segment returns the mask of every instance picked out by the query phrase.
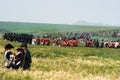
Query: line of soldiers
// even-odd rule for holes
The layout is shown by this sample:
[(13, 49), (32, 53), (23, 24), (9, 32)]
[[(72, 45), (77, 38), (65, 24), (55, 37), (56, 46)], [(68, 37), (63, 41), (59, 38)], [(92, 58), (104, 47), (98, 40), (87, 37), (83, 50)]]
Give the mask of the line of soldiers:
[(120, 48), (120, 41), (119, 40), (117, 41), (110, 41), (112, 42), (108, 41), (104, 42), (104, 47), (109, 48)]
[(75, 47), (79, 45), (79, 43), (81, 43), (85, 44), (85, 47), (94, 47), (99, 48), (99, 47), (103, 48), (104, 47), (115, 48), (119, 48), (120, 46), (120, 41), (118, 41), (120, 40), (116, 41), (112, 42), (114, 41), (108, 42), (110, 41), (104, 41), (104, 40), (103, 38), (100, 42), (98, 39), (92, 39), (89, 37), (84, 37), (84, 36), (76, 38), (74, 37), (70, 38), (72, 39), (68, 39), (65, 37), (58, 37), (60, 38), (56, 37), (55, 37), (51, 39), (50, 38), (49, 36), (43, 36), (43, 38), (40, 38), (39, 36), (35, 39), (34, 37), (32, 40), (32, 44), (35, 45), (35, 44), (40, 45), (44, 45), (49, 46), (51, 43), (52, 46), (56, 46), (61, 47), (61, 46), (65, 47), (66, 46), (70, 46)]
[(110, 43), (115, 46), (115, 42), (110, 42), (109, 43), (103, 40), (100, 42), (96, 39), (92, 40), (91, 37), (95, 35), (94, 34), (93, 32), (89, 33), (84, 32), (80, 34), (78, 31), (78, 33), (76, 32), (69, 32), (65, 33), (59, 33), (55, 35), (56, 34), (45, 34), (41, 39), (39, 35), (36, 39), (34, 36), (35, 35), (26, 34), (22, 34), (10, 33), (6, 33), (3, 37), (3, 38), (11, 41), (24, 42), (30, 43), (30, 44), (34, 45), (38, 44), (36, 45), (43, 45), (48, 46), (50, 45), (57, 46), (61, 47), (59, 46), (65, 46), (63, 47), (68, 46), (72, 46), (74, 47), (79, 45), (79, 43), (84, 43), (86, 47), (97, 47), (95, 48), (100, 47), (106, 47), (105, 44), (106, 42), (109, 46), (110, 48), (111, 46), (111, 44)]
[(120, 35), (120, 30), (116, 29), (118, 30), (112, 30), (104, 31), (100, 31), (95, 34), (95, 36), (104, 36), (115, 37), (119, 37)]
[(103, 47), (103, 41), (100, 46), (98, 39), (96, 40), (95, 38), (94, 40), (90, 39), (86, 39), (85, 46), (86, 47), (94, 47), (98, 48), (99, 47)]
[(64, 38), (58, 39), (60, 38), (55, 37), (51, 39), (50, 38), (49, 36), (45, 36), (47, 37), (43, 36), (43, 38), (40, 39), (39, 36), (35, 39), (34, 37), (32, 40), (32, 45), (38, 44), (36, 45), (44, 45), (49, 46), (51, 44), (54, 46), (59, 46), (57, 47), (65, 46), (63, 47), (68, 46), (75, 46), (73, 47), (78, 46), (79, 42), (79, 39), (72, 38), (68, 40), (69, 39), (62, 37)]
[(13, 42), (11, 41), (22, 42), (31, 43), (32, 41), (32, 37), (34, 36), (30, 34), (20, 33), (22, 34), (14, 33), (6, 33), (3, 35), (3, 39), (6, 40), (10, 41)]
[(88, 47), (93, 47), (100, 48), (98, 47), (105, 48), (120, 48), (120, 41), (119, 40), (117, 41), (110, 41), (112, 42), (108, 41), (104, 41), (104, 40), (103, 38), (101, 42), (98, 41), (98, 39), (93, 39), (95, 40), (89, 39), (87, 39), (85, 43), (85, 46)]
[[(52, 39), (56, 37), (57, 35), (57, 39), (58, 37), (61, 41), (63, 38), (67, 38), (65, 39), (69, 40), (74, 37), (74, 38), (78, 39), (77, 38), (83, 37), (81, 38), (86, 38), (87, 37), (88, 38), (92, 36), (94, 34), (92, 33), (88, 33), (84, 32), (80, 34), (79, 32), (66, 32), (62, 33), (58, 32), (59, 33), (51, 33), (47, 34), (49, 33), (43, 34), (45, 36), (41, 37), (44, 38), (43, 41), (40, 42), (43, 42), (43, 45), (45, 41), (46, 43), (46, 40), (49, 40), (45, 38), (47, 38)], [(33, 41), (33, 45), (35, 41), (38, 42), (39, 42), (39, 39), (37, 40), (34, 39), (34, 35), (21, 33), (17, 34), (19, 33), (6, 33), (3, 35), (3, 39), (7, 40), (13, 42), (11, 41), (22, 42), (26, 42), (32, 44)]]
[(34, 37), (32, 40), (32, 44), (35, 45), (35, 44), (40, 45), (45, 45), (49, 46), (51, 44), (54, 46), (78, 46), (78, 45), (80, 41), (81, 38), (84, 43), (87, 37), (88, 38), (92, 38), (90, 37), (94, 34), (91, 32), (92, 33), (88, 33), (84, 32), (80, 34), (79, 32), (67, 32), (65, 33), (48, 34), (45, 34), (41, 39), (39, 35), (36, 39)]

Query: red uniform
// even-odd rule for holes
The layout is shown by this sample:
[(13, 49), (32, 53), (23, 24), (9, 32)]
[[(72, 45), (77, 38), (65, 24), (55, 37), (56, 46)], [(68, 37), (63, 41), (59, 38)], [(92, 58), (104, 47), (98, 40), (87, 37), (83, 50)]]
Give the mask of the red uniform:
[(40, 44), (40, 38), (37, 38), (36, 40), (37, 44)]
[(46, 38), (45, 41), (45, 45), (49, 45), (50, 43), (50, 38)]
[(41, 45), (44, 45), (45, 41), (45, 39), (43, 37), (41, 40)]
[(64, 47), (68, 45), (68, 41), (67, 40), (63, 40), (62, 43), (62, 44)]

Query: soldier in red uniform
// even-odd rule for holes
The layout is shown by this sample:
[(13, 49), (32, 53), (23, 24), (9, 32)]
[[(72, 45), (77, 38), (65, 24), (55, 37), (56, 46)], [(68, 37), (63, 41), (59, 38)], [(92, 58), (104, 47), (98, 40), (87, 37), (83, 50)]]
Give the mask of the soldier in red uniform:
[(85, 45), (87, 47), (89, 47), (89, 39), (87, 39)]
[(62, 46), (64, 47), (68, 46), (68, 41), (69, 40), (65, 39), (63, 40), (62, 41)]
[(75, 44), (74, 40), (72, 39), (73, 40), (69, 40), (68, 43), (69, 46), (74, 46)]
[(48, 37), (46, 38), (45, 39), (45, 45), (48, 46), (50, 45), (50, 38)]
[(40, 45), (40, 37), (38, 36), (36, 40), (37, 45)]
[(41, 45), (44, 45), (45, 43), (45, 37), (43, 35), (43, 38), (41, 40)]
[(61, 47), (61, 41), (59, 40), (58, 39), (56, 43), (58, 47)]
[(93, 47), (93, 43), (92, 38), (89, 43), (90, 43), (90, 47)]

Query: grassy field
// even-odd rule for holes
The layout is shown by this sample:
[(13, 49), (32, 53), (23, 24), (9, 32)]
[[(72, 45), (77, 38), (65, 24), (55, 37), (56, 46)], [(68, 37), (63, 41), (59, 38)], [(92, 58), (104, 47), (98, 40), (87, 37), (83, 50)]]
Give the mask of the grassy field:
[[(40, 23), (33, 23), (17, 22), (0, 22), (0, 34), (3, 34), (7, 32), (18, 33), (27, 33), (34, 34), (36, 36), (40, 35), (42, 37), (44, 35), (46, 34), (44, 33), (49, 33), (47, 34), (51, 33), (55, 34), (59, 32), (64, 34), (64, 32), (80, 32), (78, 33), (87, 32), (91, 32), (98, 33), (100, 31), (111, 31), (113, 32), (115, 30), (119, 30), (120, 32), (120, 28), (119, 27), (107, 26), (93, 26), (77, 25), (70, 25), (60, 24), (56, 24)], [(120, 38), (114, 38), (105, 36), (105, 37), (96, 36), (92, 38), (96, 39), (97, 38), (101, 40), (101, 39), (105, 38), (104, 39), (112, 41), (110, 40), (117, 40)]]
[(4, 68), (4, 61), (3, 63), (4, 57), (4, 46), (8, 43), (9, 43), (13, 44), (15, 48), (12, 50), (15, 54), (17, 48), (21, 45), (21, 43), (13, 42), (9, 42), (2, 39), (1, 34), (6, 32), (25, 33), (37, 33), (35, 34), (42, 33), (52, 33), (68, 31), (91, 32), (90, 31), (96, 32), (98, 31), (119, 29), (120, 31), (120, 28), (111, 27), (97, 26), (87, 26), (73, 25), (53, 24), (33, 23), (29, 23), (9, 22), (0, 22), (0, 79), (3, 80), (120, 80), (120, 49), (100, 48), (87, 48), (82, 46), (76, 47), (58, 47), (46, 46), (28, 45), (29, 48), (31, 52), (32, 58), (31, 70), (29, 71), (23, 71), (22, 69), (16, 70), (9, 69), (9, 70)]
[(31, 52), (32, 58), (31, 70), (29, 71), (23, 71), (22, 69), (16, 70), (9, 69), (11, 70), (9, 70), (4, 68), (3, 63), (4, 48), (5, 44), (10, 43), (14, 45), (16, 47), (11, 51), (16, 52), (16, 50), (21, 44), (22, 43), (11, 42), (5, 41), (1, 39), (0, 40), (0, 79), (3, 80), (120, 80), (120, 49), (104, 48), (89, 48), (78, 46), (80, 47), (60, 47), (44, 46), (32, 45), (28, 45), (29, 48)]
[(91, 32), (96, 32), (101, 30), (101, 31), (105, 30), (109, 30), (118, 29), (120, 30), (120, 28), (114, 27), (100, 26), (91, 26), (77, 25), (70, 25), (58, 24), (54, 24), (40, 23), (30, 23), (16, 22), (0, 22), (0, 31), (5, 30), (10, 32), (21, 33), (47, 33), (45, 32), (50, 33), (60, 32), (69, 31), (75, 31), (84, 32), (88, 32), (93, 31)]

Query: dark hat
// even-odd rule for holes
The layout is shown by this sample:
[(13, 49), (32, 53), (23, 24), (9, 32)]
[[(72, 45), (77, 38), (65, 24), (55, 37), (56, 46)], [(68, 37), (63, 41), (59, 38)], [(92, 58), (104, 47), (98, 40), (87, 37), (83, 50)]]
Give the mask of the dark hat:
[(21, 47), (26, 47), (27, 49), (27, 43), (22, 43)]
[(17, 50), (24, 50), (21, 48), (17, 48)]
[(21, 48), (16, 49), (19, 50), (23, 52), (25, 51)]
[(9, 44), (8, 43), (5, 47), (5, 49), (9, 49), (14, 48), (13, 45)]

